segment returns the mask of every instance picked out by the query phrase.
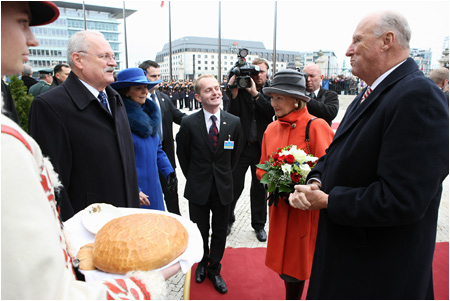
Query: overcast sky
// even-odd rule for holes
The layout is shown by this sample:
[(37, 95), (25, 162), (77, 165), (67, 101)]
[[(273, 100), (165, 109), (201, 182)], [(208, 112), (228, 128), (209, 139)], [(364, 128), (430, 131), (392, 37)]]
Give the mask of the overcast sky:
[[(388, 9), (401, 12), (407, 19), (412, 31), (411, 48), (428, 49), (433, 50), (432, 68), (441, 56), (444, 38), (449, 35), (449, 1), (419, 1), (411, 0), (377, 1), (361, 0), (355, 1), (323, 0), (298, 0), (294, 1), (280, 0), (277, 4), (277, 30), (276, 49), (281, 50), (300, 51), (329, 50), (334, 51), (341, 67), (345, 59), (347, 68), (350, 63), (345, 54), (356, 26), (363, 17), (371, 12)], [(138, 10), (126, 21), (127, 33), (129, 67), (134, 67), (136, 62), (155, 58), (156, 54), (169, 40), (169, 4), (167, 0), (161, 9), (161, 1), (125, 1), (125, 8)], [(221, 37), (227, 39), (262, 41), (267, 49), (274, 49), (274, 1), (245, 1), (223, 0), (221, 4), (222, 19)], [(218, 37), (219, 28), (218, 21), (218, 1), (185, 1), (171, 1), (172, 40), (187, 36)], [(123, 8), (123, 1), (85, 1), (86, 4), (106, 5)]]

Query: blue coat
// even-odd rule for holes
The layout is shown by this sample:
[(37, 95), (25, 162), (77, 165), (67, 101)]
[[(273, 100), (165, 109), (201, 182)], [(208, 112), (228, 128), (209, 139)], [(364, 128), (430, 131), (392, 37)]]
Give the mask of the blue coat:
[(159, 107), (148, 99), (142, 107), (131, 99), (123, 98), (130, 124), (134, 146), (134, 150), (139, 187), (142, 192), (149, 196), (150, 206), (142, 206), (140, 207), (165, 211), (163, 196), (158, 171), (162, 173), (165, 178), (174, 171), (168, 158), (162, 148), (160, 138), (157, 133), (161, 118)]
[(360, 105), (363, 90), (349, 106), (330, 146), (308, 177), (321, 179), (323, 190), (329, 194), (327, 209), (321, 209), (318, 233), (307, 299), (433, 299), (432, 263), (435, 244), (438, 213), (442, 190), (442, 183), (449, 171), (449, 114), (444, 94), (430, 79), (426, 79), (414, 61), (409, 58), (385, 78)]

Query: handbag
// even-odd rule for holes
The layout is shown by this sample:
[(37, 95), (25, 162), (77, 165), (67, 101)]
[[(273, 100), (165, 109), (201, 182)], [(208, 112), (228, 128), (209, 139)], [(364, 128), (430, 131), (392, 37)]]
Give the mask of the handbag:
[(317, 118), (315, 117), (311, 119), (310, 119), (307, 124), (306, 128), (305, 139), (307, 146), (308, 154), (309, 154), (313, 155), (312, 154), (310, 150), (309, 142), (310, 140), (309, 136), (309, 132), (310, 126), (313, 120)]

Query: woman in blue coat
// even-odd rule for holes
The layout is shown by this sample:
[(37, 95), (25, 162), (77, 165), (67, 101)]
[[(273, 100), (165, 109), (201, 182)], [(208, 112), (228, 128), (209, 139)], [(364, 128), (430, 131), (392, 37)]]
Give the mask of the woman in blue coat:
[(139, 68), (128, 68), (118, 73), (117, 77), (117, 81), (110, 85), (122, 96), (128, 116), (134, 144), (134, 149), (137, 173), (140, 192), (139, 195), (143, 209), (144, 208), (160, 210), (165, 211), (162, 189), (160, 184), (158, 170), (162, 173), (167, 180), (169, 189), (172, 190), (176, 188), (177, 184), (177, 178), (168, 158), (162, 148), (161, 141), (158, 134), (161, 118), (161, 114), (157, 105), (147, 98), (148, 90), (157, 84), (162, 80), (150, 82), (146, 76), (145, 71)]

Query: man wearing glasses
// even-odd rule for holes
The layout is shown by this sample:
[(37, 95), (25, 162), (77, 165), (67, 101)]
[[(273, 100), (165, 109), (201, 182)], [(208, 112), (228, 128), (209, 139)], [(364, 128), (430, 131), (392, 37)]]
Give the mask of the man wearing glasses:
[(35, 98), (30, 109), (29, 124), (29, 132), (41, 147), (44, 155), (49, 157), (59, 175), (64, 188), (60, 191), (61, 217), (65, 221), (92, 203), (107, 203), (121, 207), (140, 207), (138, 185), (136, 172), (132, 137), (123, 101), (117, 92), (108, 85), (114, 81), (113, 75), (116, 64), (114, 54), (109, 44), (101, 33), (94, 31), (81, 31), (73, 35), (68, 42), (67, 57), (68, 63), (72, 71), (63, 84)]

